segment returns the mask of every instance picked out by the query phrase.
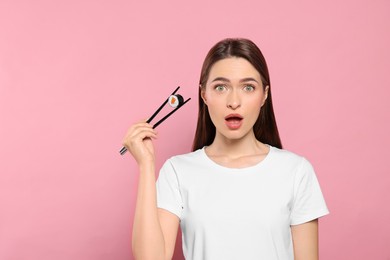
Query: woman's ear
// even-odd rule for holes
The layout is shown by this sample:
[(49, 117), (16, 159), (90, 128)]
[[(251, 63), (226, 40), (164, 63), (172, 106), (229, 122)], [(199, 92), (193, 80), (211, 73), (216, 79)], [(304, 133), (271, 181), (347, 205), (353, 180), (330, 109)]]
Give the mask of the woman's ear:
[(205, 89), (206, 88), (202, 87), (202, 85), (199, 85), (200, 89), (201, 93), (200, 91), (201, 97), (202, 99), (205, 104), (206, 105), (207, 105), (207, 101), (205, 93)]
[(264, 90), (264, 95), (262, 105), (263, 106), (265, 102), (266, 101), (268, 96), (269, 86), (267, 85)]

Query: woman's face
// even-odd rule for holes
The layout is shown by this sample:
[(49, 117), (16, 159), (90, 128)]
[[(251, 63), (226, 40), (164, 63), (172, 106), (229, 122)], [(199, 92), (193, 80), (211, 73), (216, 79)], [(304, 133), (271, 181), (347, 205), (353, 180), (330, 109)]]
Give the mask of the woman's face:
[(210, 71), (206, 86), (203, 87), (201, 94), (204, 101), (208, 108), (211, 119), (216, 128), (216, 138), (219, 135), (228, 139), (241, 139), (249, 134), (253, 134), (253, 127), (259, 115), (261, 108), (267, 97), (268, 87), (264, 90), (262, 84), (260, 74), (247, 60), (242, 58), (233, 57), (220, 60), (213, 65)]

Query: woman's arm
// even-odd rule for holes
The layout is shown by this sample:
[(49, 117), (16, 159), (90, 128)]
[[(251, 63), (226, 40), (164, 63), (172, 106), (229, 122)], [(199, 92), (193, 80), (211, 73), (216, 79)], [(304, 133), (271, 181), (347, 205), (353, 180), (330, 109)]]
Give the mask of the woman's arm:
[(140, 122), (132, 126), (129, 130), (124, 139), (123, 144), (133, 156), (138, 164), (140, 172), (133, 229), (132, 248), (135, 259), (139, 259), (146, 260), (150, 259), (155, 260), (162, 260), (171, 259), (174, 251), (175, 242), (179, 223), (178, 217), (171, 213), (167, 212), (162, 212), (157, 208), (155, 166), (155, 161), (153, 145), (150, 138), (156, 138), (157, 136), (152, 126), (144, 122)]
[(175, 247), (176, 239), (178, 231), (180, 221), (178, 217), (172, 213), (164, 209), (159, 208), (158, 211), (159, 219), (164, 236), (165, 246), (165, 253), (166, 259), (167, 259), (171, 260), (173, 256)]
[(175, 215), (165, 210), (157, 208), (156, 195), (155, 174), (153, 169), (150, 164), (150, 167), (140, 167), (140, 176), (133, 228), (133, 235), (132, 244), (133, 254), (136, 259), (149, 260), (147, 259), (156, 260), (160, 259), (163, 260), (172, 259), (174, 251), (179, 222), (179, 218)]
[(319, 260), (318, 247), (318, 218), (309, 222), (303, 224), (291, 226), (293, 244), (294, 252), (294, 260)]

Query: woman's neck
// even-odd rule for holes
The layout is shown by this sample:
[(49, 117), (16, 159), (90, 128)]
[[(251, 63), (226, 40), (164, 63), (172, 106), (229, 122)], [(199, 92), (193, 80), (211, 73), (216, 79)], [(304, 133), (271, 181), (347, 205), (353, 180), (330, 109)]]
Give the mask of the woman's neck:
[(260, 142), (255, 138), (254, 134), (246, 136), (240, 139), (229, 139), (221, 135), (219, 137), (218, 133), (215, 138), (213, 143), (205, 149), (206, 155), (212, 160), (219, 165), (231, 168), (243, 168), (252, 166), (257, 164), (263, 160), (266, 157), (270, 150), (270, 147)]
[(258, 141), (255, 137), (254, 133), (250, 132), (245, 136), (239, 139), (229, 139), (222, 135), (217, 133), (214, 140), (212, 144), (206, 148), (209, 155), (218, 157), (233, 158), (231, 159), (238, 158), (248, 156), (252, 156), (257, 154), (261, 154), (268, 153), (268, 146)]

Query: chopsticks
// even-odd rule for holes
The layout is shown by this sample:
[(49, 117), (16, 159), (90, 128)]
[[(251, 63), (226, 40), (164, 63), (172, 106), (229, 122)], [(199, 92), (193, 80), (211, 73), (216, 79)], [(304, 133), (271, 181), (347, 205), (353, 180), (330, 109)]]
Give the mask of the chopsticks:
[[(183, 98), (178, 94), (175, 93), (179, 90), (180, 86), (178, 86), (173, 92), (162, 104), (146, 122), (149, 123), (152, 121), (161, 110), (168, 102), (173, 96), (173, 98), (177, 98), (178, 102), (178, 104), (174, 110), (173, 110), (153, 125), (153, 129), (155, 128), (163, 122), (170, 116), (185, 104), (192, 98), (188, 98), (187, 100), (183, 101)], [(127, 148), (123, 146), (119, 152), (122, 155), (126, 154)]]

